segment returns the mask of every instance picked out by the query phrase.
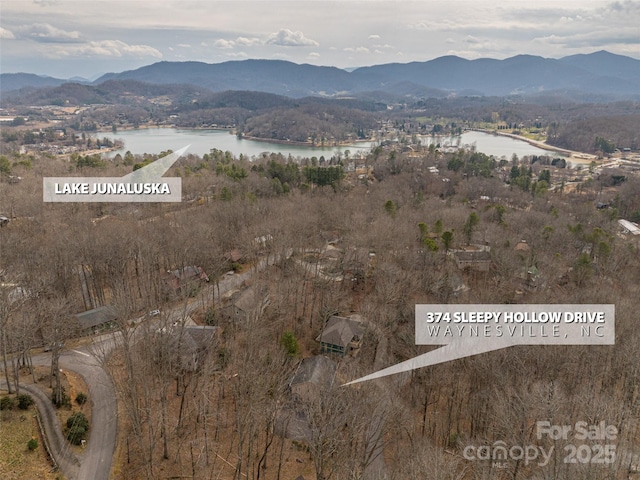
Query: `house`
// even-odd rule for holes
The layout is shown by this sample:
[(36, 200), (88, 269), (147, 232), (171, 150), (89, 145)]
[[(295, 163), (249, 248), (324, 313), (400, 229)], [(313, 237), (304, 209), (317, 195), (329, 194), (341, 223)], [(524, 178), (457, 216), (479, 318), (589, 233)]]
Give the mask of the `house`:
[(321, 345), (321, 353), (335, 353), (341, 356), (350, 354), (360, 348), (364, 328), (360, 322), (356, 320), (333, 315), (329, 318), (322, 332), (316, 339)]
[(290, 401), (285, 404), (279, 411), (275, 427), (276, 432), (282, 436), (298, 442), (310, 442), (313, 437), (310, 419), (310, 407), (319, 403), (325, 395), (331, 395), (331, 391), (336, 385), (337, 363), (326, 356), (318, 355), (303, 359), (298, 365), (294, 374), (290, 377), (289, 384)]
[(303, 359), (298, 366), (289, 384), (289, 386), (293, 399), (299, 401), (311, 401), (319, 396), (320, 392), (330, 390), (334, 382), (337, 369), (337, 365), (334, 361), (323, 355), (317, 355), (313, 357)]
[(180, 366), (183, 371), (195, 371), (199, 366), (208, 352), (209, 347), (219, 342), (221, 333), (220, 327), (211, 326), (184, 325), (186, 326), (175, 328), (164, 328), (157, 331), (158, 334), (169, 335), (169, 342), (176, 347), (178, 354), (178, 361)]
[(192, 289), (197, 289), (201, 281), (209, 282), (209, 278), (202, 268), (197, 266), (188, 266), (173, 271), (169, 270), (164, 279), (165, 283), (173, 293), (178, 294), (184, 293), (188, 295)]
[(118, 317), (118, 313), (114, 306), (102, 306), (97, 308), (74, 315), (78, 322), (81, 331), (88, 333), (95, 333), (102, 330), (113, 328)]
[(634, 223), (627, 220), (621, 219), (618, 222), (622, 229), (624, 233), (629, 234), (636, 236), (636, 235), (640, 235), (640, 228)]
[(254, 286), (248, 286), (243, 290), (235, 292), (229, 299), (226, 306), (222, 310), (223, 317), (232, 322), (245, 321), (263, 314), (266, 308), (270, 303), (270, 298), (269, 294), (266, 290), (260, 289)]
[(458, 268), (462, 270), (467, 269), (486, 272), (489, 271), (491, 264), (491, 254), (487, 251), (455, 251), (453, 254)]

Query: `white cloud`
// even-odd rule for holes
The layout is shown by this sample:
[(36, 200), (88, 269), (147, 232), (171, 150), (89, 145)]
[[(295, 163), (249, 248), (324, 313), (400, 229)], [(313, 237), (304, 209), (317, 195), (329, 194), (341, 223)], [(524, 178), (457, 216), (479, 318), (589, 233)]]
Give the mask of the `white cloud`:
[(238, 37), (235, 42), (237, 45), (246, 46), (252, 46), (259, 45), (263, 42), (260, 39), (256, 38)]
[(263, 43), (260, 39), (254, 37), (250, 38), (241, 36), (234, 40), (218, 39), (213, 45), (221, 49), (231, 49), (237, 46), (245, 47), (249, 47), (259, 45)]
[(349, 47), (342, 49), (347, 52), (362, 53), (366, 53), (366, 54), (370, 53), (370, 50), (366, 47)]
[(230, 40), (219, 39), (214, 42), (214, 46), (221, 49), (231, 49), (235, 46), (235, 42), (231, 40)]
[(317, 41), (305, 37), (303, 33), (299, 31), (294, 32), (288, 29), (280, 29), (279, 31), (270, 35), (269, 36), (265, 43), (270, 45), (289, 46), (293, 47), (302, 46), (320, 46)]
[(379, 40), (381, 38), (380, 35), (374, 34), (370, 35), (369, 35), (368, 39), (371, 40)]
[(176, 46), (183, 48), (191, 48), (191, 45), (189, 44), (181, 44), (183, 43), (179, 44)]
[(10, 30), (0, 27), (0, 39), (15, 39), (15, 36)]
[(308, 54), (308, 57), (315, 58), (316, 58), (320, 57), (320, 53), (316, 52), (312, 52)]
[(139, 58), (146, 57), (162, 58), (162, 53), (153, 47), (146, 45), (131, 45), (118, 40), (103, 40), (101, 41), (92, 41), (84, 45), (78, 46), (71, 46), (65, 49), (58, 49), (54, 52), (50, 53), (51, 58), (67, 57), (71, 56), (108, 57), (116, 58), (129, 57)]
[(535, 38), (534, 41), (549, 45), (556, 45), (571, 48), (576, 48), (589, 47), (596, 48), (608, 45), (633, 45), (640, 46), (640, 39), (635, 28), (628, 29), (621, 28), (616, 31), (592, 31), (587, 33), (565, 34), (554, 34), (542, 37)]
[(391, 45), (387, 44), (374, 44), (373, 46), (374, 48), (383, 49), (394, 49), (395, 47)]
[(27, 38), (38, 42), (47, 43), (79, 43), (83, 41), (79, 31), (66, 31), (55, 27), (47, 23), (36, 23), (31, 25), (26, 25), (18, 27), (16, 31), (21, 38)]
[(242, 52), (230, 52), (225, 54), (225, 56), (232, 58), (248, 58), (248, 54), (246, 52), (240, 51)]
[(412, 24), (409, 24), (408, 27), (409, 29), (422, 30), (429, 30), (433, 29), (437, 26), (435, 23), (427, 22), (423, 22), (425, 21), (416, 23)]

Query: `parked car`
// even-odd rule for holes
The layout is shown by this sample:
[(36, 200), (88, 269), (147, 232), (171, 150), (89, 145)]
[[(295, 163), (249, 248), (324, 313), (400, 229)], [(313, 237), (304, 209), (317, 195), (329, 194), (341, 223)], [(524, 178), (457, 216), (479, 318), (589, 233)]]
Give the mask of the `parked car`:
[[(44, 347), (44, 352), (49, 352), (53, 349), (54, 345), (54, 343), (50, 343)], [(60, 349), (64, 347), (64, 343), (63, 341), (59, 341), (58, 343), (57, 341), (57, 348)]]

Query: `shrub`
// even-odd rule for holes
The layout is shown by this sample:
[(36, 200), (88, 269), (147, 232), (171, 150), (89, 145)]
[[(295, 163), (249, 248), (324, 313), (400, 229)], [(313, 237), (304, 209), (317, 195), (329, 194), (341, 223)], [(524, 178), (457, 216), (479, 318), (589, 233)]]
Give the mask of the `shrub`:
[(86, 436), (86, 430), (80, 426), (74, 426), (68, 430), (67, 434), (67, 438), (72, 444), (77, 445), (81, 445)]
[(18, 402), (18, 408), (22, 410), (27, 410), (34, 402), (31, 396), (27, 394), (19, 394), (17, 398)]
[(85, 431), (89, 429), (89, 423), (84, 413), (80, 412), (76, 412), (70, 416), (67, 420), (66, 424), (67, 428), (71, 429), (72, 427), (77, 426), (83, 427)]
[(86, 394), (82, 392), (79, 392), (76, 397), (75, 400), (75, 402), (79, 405), (84, 405), (87, 401), (88, 398)]
[(82, 441), (86, 438), (86, 434), (89, 429), (89, 423), (85, 415), (81, 412), (77, 412), (72, 415), (68, 418), (66, 423), (67, 429), (67, 433), (66, 437), (72, 444), (77, 445), (81, 445)]
[(280, 340), (280, 344), (284, 347), (286, 351), (289, 356), (293, 357), (297, 355), (299, 351), (299, 347), (297, 339), (292, 331), (285, 331), (282, 335)]
[(32, 438), (28, 441), (27, 446), (30, 451), (36, 450), (38, 447), (38, 441), (34, 438)]
[(6, 396), (1, 398), (0, 399), (0, 410), (11, 410), (14, 408), (15, 404), (14, 399), (10, 397)]

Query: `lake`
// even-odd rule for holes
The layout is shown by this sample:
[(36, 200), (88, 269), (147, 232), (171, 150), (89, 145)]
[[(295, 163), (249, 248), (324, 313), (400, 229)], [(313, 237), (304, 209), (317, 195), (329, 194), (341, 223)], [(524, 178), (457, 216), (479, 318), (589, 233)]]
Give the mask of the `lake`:
[[(167, 128), (149, 128), (151, 129), (128, 130), (112, 134), (98, 134), (98, 136), (121, 140), (125, 143), (122, 149), (110, 153), (109, 157), (118, 153), (123, 154), (127, 151), (137, 154), (149, 153), (156, 154), (168, 149), (177, 150), (190, 144), (188, 152), (202, 156), (213, 148), (224, 151), (230, 151), (236, 156), (258, 157), (267, 152), (279, 152), (285, 156), (300, 157), (323, 156), (328, 157), (349, 150), (351, 156), (356, 156), (360, 153), (365, 154), (374, 146), (374, 142), (362, 142), (336, 147), (311, 147), (241, 139), (225, 130), (198, 130)], [(470, 131), (455, 137), (440, 137), (420, 136), (423, 144), (438, 143), (444, 146), (468, 146), (475, 145), (477, 151), (499, 158), (505, 156), (509, 161), (514, 153), (521, 157), (528, 155), (566, 156), (556, 152), (544, 150), (517, 139), (474, 131)]]
[(266, 152), (279, 152), (286, 156), (299, 157), (323, 156), (328, 157), (338, 153), (344, 154), (348, 149), (352, 156), (359, 152), (366, 154), (371, 148), (374, 142), (359, 142), (349, 145), (330, 147), (311, 147), (241, 139), (225, 130), (218, 130), (208, 129), (198, 130), (167, 128), (150, 128), (148, 129), (128, 130), (106, 135), (98, 134), (99, 137), (107, 137), (111, 139), (121, 139), (124, 143), (124, 148), (110, 153), (110, 156), (128, 151), (134, 154), (156, 154), (168, 149), (177, 150), (190, 144), (188, 153), (202, 156), (214, 148), (223, 151), (229, 151), (236, 156), (259, 157)]
[(442, 146), (466, 147), (475, 146), (477, 151), (499, 158), (504, 157), (510, 161), (514, 153), (519, 157), (536, 155), (540, 156), (544, 155), (549, 156), (566, 158), (567, 155), (554, 151), (542, 149), (532, 145), (524, 141), (500, 135), (495, 135), (477, 131), (468, 131), (459, 136), (451, 137), (439, 137), (421, 136), (420, 138), (424, 144), (438, 143)]

